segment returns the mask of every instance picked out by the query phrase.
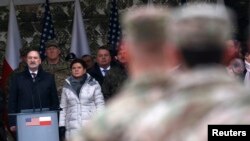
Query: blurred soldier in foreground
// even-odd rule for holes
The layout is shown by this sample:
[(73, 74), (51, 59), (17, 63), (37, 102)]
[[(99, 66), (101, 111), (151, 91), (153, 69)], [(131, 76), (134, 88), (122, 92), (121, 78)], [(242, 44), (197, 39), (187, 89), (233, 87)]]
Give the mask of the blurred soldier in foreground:
[(48, 40), (46, 44), (46, 48), (45, 52), (46, 54), (46, 58), (42, 63), (42, 68), (46, 71), (52, 74), (54, 74), (56, 83), (57, 91), (60, 100), (60, 94), (61, 96), (62, 89), (64, 82), (68, 75), (70, 75), (69, 62), (66, 62), (61, 58), (60, 53), (61, 55), (61, 50), (60, 50), (58, 42), (55, 40)]
[[(165, 96), (155, 104), (148, 109), (145, 113), (139, 115), (135, 121), (127, 129), (126, 134), (127, 140), (146, 141), (158, 140), (179, 141), (207, 141), (208, 135), (208, 124), (249, 124), (250, 120), (247, 116), (250, 114), (249, 95), (249, 90), (247, 90), (236, 80), (228, 74), (226, 68), (222, 63), (227, 63), (231, 51), (226, 45), (232, 34), (232, 22), (227, 9), (216, 5), (202, 4), (197, 4), (182, 7), (176, 10), (173, 16), (171, 30), (172, 40), (179, 49), (179, 55), (183, 63), (186, 67), (186, 71), (182, 73), (171, 74), (166, 82), (166, 87)], [(151, 90), (152, 95), (158, 93)], [(146, 92), (150, 93), (149, 88)]]
[[(94, 121), (90, 123), (89, 127), (83, 129), (81, 135), (74, 140), (79, 141), (85, 140), (90, 141), (113, 141), (117, 140), (122, 141), (129, 141), (126, 135), (128, 132), (128, 127), (132, 126), (135, 119), (160, 98), (159, 92), (157, 94), (158, 86), (162, 87), (166, 85), (164, 81), (155, 82), (155, 73), (161, 76), (156, 78), (163, 78), (167, 68), (168, 67), (166, 55), (166, 50), (168, 50), (168, 34), (167, 29), (169, 22), (169, 11), (162, 7), (151, 7), (138, 7), (129, 9), (127, 13), (124, 15), (123, 22), (123, 44), (127, 54), (128, 68), (131, 79), (123, 89), (122, 93), (110, 101), (111, 102), (107, 110), (103, 113), (96, 117)], [(157, 93), (153, 95), (148, 95), (149, 89)]]

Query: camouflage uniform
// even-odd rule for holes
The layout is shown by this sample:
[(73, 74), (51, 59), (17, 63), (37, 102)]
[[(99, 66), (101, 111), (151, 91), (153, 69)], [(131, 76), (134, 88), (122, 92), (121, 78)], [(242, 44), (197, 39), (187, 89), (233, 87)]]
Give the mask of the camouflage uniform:
[(128, 83), (124, 88), (121, 94), (113, 100), (107, 108), (106, 111), (98, 115), (73, 141), (144, 141), (159, 141), (163, 140), (174, 141), (196, 141), (207, 140), (207, 124), (222, 123), (249, 123), (250, 119), (248, 115), (250, 114), (250, 96), (246, 93), (250, 93), (241, 84), (228, 75), (224, 68), (217, 69), (207, 68), (206, 69), (193, 71), (180, 74), (176, 73), (166, 77), (162, 74), (158, 75), (144, 75), (147, 76), (139, 80)]
[(128, 77), (125, 68), (121, 67), (112, 67), (108, 72), (106, 76), (105, 75), (104, 80), (102, 86), (102, 90), (105, 100), (106, 101), (113, 97), (116, 93), (120, 89), (124, 82), (127, 78)]
[(56, 83), (57, 91), (59, 98), (60, 99), (61, 94), (63, 85), (65, 81), (65, 80), (70, 74), (70, 67), (69, 69), (70, 65), (69, 62), (66, 62), (62, 60), (58, 61), (60, 62), (56, 64), (49, 64), (48, 61), (44, 60), (42, 63), (42, 66), (43, 70), (51, 73), (54, 74)]

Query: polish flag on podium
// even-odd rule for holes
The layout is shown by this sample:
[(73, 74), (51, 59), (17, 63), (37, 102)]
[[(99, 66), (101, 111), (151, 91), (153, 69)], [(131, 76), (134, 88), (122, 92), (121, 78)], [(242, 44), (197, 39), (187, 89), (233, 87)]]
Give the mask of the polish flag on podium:
[(46, 126), (51, 125), (51, 117), (30, 117), (32, 118), (27, 118), (25, 119), (26, 123), (26, 126)]

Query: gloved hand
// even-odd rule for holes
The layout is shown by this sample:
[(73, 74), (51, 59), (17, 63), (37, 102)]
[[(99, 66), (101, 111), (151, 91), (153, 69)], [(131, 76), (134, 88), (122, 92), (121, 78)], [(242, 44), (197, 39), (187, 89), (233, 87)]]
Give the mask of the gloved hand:
[(60, 141), (64, 141), (65, 139), (65, 134), (66, 130), (65, 126), (61, 126), (60, 128), (59, 126), (59, 135)]

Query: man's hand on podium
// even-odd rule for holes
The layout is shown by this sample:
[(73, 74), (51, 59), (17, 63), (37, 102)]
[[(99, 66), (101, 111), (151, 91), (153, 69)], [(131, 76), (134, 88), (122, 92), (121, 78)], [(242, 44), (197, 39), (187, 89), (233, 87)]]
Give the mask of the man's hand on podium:
[(11, 126), (10, 129), (12, 132), (16, 132), (16, 126)]

